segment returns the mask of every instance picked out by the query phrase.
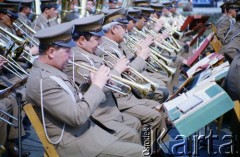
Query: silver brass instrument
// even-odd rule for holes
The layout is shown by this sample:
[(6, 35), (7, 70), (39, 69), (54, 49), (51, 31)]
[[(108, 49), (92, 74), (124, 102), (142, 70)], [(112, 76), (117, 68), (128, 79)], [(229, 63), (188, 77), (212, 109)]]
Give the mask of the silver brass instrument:
[[(136, 70), (131, 67), (129, 68), (130, 72), (140, 79), (140, 80), (145, 81), (151, 85), (152, 92), (153, 91), (155, 91), (159, 86), (160, 85), (152, 81), (146, 77), (144, 76)], [(105, 50), (99, 46), (98, 47), (99, 49), (114, 60), (115, 61), (117, 62), (119, 58), (118, 58), (113, 54), (110, 52)], [(132, 80), (131, 78), (129, 79), (129, 77), (125, 75), (124, 75), (127, 79), (131, 80)], [(103, 60), (106, 62), (108, 61)], [(111, 62), (110, 64), (112, 64)]]
[[(114, 75), (111, 75), (111, 80), (115, 82), (120, 83), (125, 86), (128, 87), (130, 93), (131, 87), (136, 88), (141, 91), (143, 95), (147, 95), (151, 90), (151, 86), (150, 84), (146, 84), (144, 85), (133, 82), (122, 78)], [(98, 69), (89, 65), (85, 63), (75, 63), (71, 61), (69, 61), (70, 64), (74, 64), (74, 65), (82, 68), (89, 71), (90, 72), (96, 73), (98, 70)], [(106, 86), (111, 89), (115, 91), (119, 92), (126, 95), (127, 94), (129, 93), (122, 93), (122, 91), (115, 90), (114, 87), (113, 88), (111, 84), (110, 87), (109, 86), (109, 84)]]
[[(150, 55), (151, 59), (152, 60), (158, 65), (164, 69), (168, 74), (168, 76), (172, 76), (176, 71), (176, 68), (169, 67), (165, 64), (169, 64), (173, 61), (172, 60), (160, 55), (158, 52), (153, 49), (150, 48), (150, 53), (151, 51)], [(132, 37), (128, 37), (128, 39), (129, 41), (127, 42), (130, 42), (139, 47), (141, 46), (135, 41), (133, 41), (135, 40), (130, 38)]]
[[(1, 33), (0, 32), (0, 36), (4, 38), (7, 41), (5, 42), (11, 43), (12, 41), (14, 47), (11, 49), (14, 49), (9, 52), (12, 53), (19, 48), (19, 44), (20, 46), (20, 47), (24, 45), (24, 44), (29, 41), (25, 40), (22, 40), (24, 39), (20, 38), (17, 36), (9, 32), (1, 27), (0, 26), (0, 31), (1, 31), (6, 34), (7, 35), (5, 35)], [(29, 58), (24, 56), (23, 54), (22, 57), (31, 63), (33, 62), (31, 61), (35, 59), (31, 59), (33, 58), (32, 54), (31, 54), (25, 50), (23, 48), (23, 53), (28, 55), (29, 57)], [(15, 54), (11, 54), (11, 56), (13, 55), (17, 55)], [(15, 43), (18, 45), (14, 45)], [(12, 39), (7, 38), (9, 37)], [(8, 57), (10, 55), (9, 53)]]
[[(39, 46), (38, 40), (37, 42), (33, 37), (33, 36), (36, 32), (30, 27), (28, 26), (20, 20), (16, 20), (13, 24), (16, 28), (17, 29), (21, 31), (24, 35), (25, 37), (24, 36), (25, 40), (26, 40), (33, 45), (37, 47)], [(21, 27), (23, 27), (28, 30), (28, 31), (27, 33), (23, 28)], [(32, 34), (31, 35), (29, 34), (31, 33)], [(19, 23), (21, 24), (16, 24)], [(28, 32), (31, 32), (30, 33), (28, 33)]]
[(4, 29), (5, 28), (0, 27), (0, 31), (6, 34), (12, 39), (19, 45), (21, 45), (25, 43), (25, 42), (26, 41), (21, 38), (11, 33)]
[[(171, 54), (172, 53), (174, 53), (174, 49), (172, 47), (172, 49), (167, 46), (164, 45), (155, 40), (154, 39), (154, 44), (162, 49), (167, 51)], [(146, 34), (142, 31), (137, 30), (135, 27), (133, 28), (135, 32), (140, 34), (141, 36), (145, 37), (148, 35)], [(142, 28), (145, 29), (145, 28), (146, 27)]]
[[(8, 120), (7, 120), (2, 117), (0, 117), (0, 121), (1, 120), (7, 123), (15, 128), (19, 127), (17, 125), (13, 123)], [(4, 114), (10, 118), (16, 121), (18, 121), (18, 119), (10, 114), (2, 110), (0, 110), (0, 112)]]
[(9, 66), (3, 65), (4, 68), (8, 70), (12, 73), (14, 74), (21, 79), (24, 79), (24, 76), (19, 72), (25, 73), (23, 74), (29, 75), (27, 71), (26, 73), (26, 70), (21, 67), (12, 57), (8, 56), (7, 55), (8, 59), (5, 57), (1, 55), (0, 56), (0, 57), (4, 59), (6, 62), (7, 60), (7, 65)]

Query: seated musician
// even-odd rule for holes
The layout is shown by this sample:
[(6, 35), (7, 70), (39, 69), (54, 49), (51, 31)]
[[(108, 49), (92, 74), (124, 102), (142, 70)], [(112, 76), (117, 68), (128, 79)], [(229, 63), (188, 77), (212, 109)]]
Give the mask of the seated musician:
[[(240, 76), (240, 72), (239, 74), (240, 68), (240, 55), (239, 50), (237, 54), (234, 58), (230, 66), (230, 68), (227, 76), (225, 82), (225, 87), (226, 91), (232, 99), (234, 101), (239, 101), (240, 99), (240, 80), (239, 82)], [(236, 115), (240, 113), (235, 113), (235, 111), (233, 110), (231, 111), (232, 115), (231, 124), (232, 125), (231, 129), (233, 136), (237, 137), (236, 142), (236, 148), (235, 152), (239, 152), (240, 150), (240, 130), (239, 117)], [(236, 106), (236, 108), (238, 107), (240, 106)], [(240, 104), (235, 104), (238, 105)]]
[(230, 4), (227, 4), (226, 8), (227, 16), (225, 16), (225, 18), (218, 23), (217, 28), (217, 32), (216, 34), (219, 40), (223, 43), (224, 43), (225, 38), (228, 32), (231, 30), (235, 23), (235, 19), (236, 15), (239, 10), (239, 6), (237, 4), (233, 3), (228, 3)]
[(33, 22), (32, 24), (32, 28), (36, 31), (40, 30), (44, 28), (50, 27), (57, 24), (54, 20), (52, 21), (50, 20), (56, 18), (57, 16), (57, 12), (58, 14), (57, 10), (58, 6), (56, 1), (44, 0), (41, 3), (41, 10), (42, 14), (37, 17)]
[[(103, 157), (106, 156), (129, 156), (138, 157), (142, 156), (142, 146), (140, 145), (126, 142), (122, 142), (116, 137), (101, 128), (90, 119), (92, 114), (101, 102), (105, 101), (106, 97), (102, 89), (111, 76), (110, 73), (110, 69), (102, 65), (97, 72), (91, 75), (91, 85), (84, 95), (81, 94), (77, 85), (65, 74), (61, 71), (67, 66), (68, 61), (72, 55), (71, 48), (76, 45), (72, 38), (71, 34), (73, 30), (73, 25), (70, 23), (65, 23), (44, 29), (36, 33), (35, 37), (39, 39), (40, 43), (39, 50), (39, 57), (33, 64), (27, 84), (27, 98), (28, 102), (32, 103), (36, 110), (45, 125), (46, 131), (45, 133), (50, 143), (54, 144), (59, 155), (63, 157), (82, 156), (80, 157), (95, 156)], [(40, 116), (41, 112), (44, 116)]]
[[(0, 122), (0, 129), (1, 127), (0, 134), (0, 145), (5, 146), (9, 156), (16, 157), (18, 157), (19, 156), (18, 147), (16, 143), (16, 142), (18, 139), (18, 129), (11, 126), (9, 130), (8, 127), (8, 123), (7, 123), (1, 119)], [(6, 98), (1, 98), (0, 103), (0, 117), (6, 120), (7, 121), (11, 122), (14, 126), (18, 126), (18, 122), (15, 120), (10, 119), (10, 117), (4, 113), (2, 112), (5, 112), (9, 114), (10, 115), (14, 115), (12, 116), (17, 117), (18, 115), (18, 107), (15, 96), (14, 94), (9, 94), (11, 95), (4, 97)], [(0, 57), (0, 86), (6, 86), (7, 89), (8, 84), (7, 84), (1, 79), (4, 79), (2, 73), (1, 75), (1, 70), (6, 62), (3, 58)], [(20, 155), (23, 157), (26, 157), (30, 155), (30, 153), (28, 152), (24, 152)], [(24, 136), (26, 134), (22, 126), (22, 136)], [(0, 90), (4, 90), (5, 89), (0, 89)]]
[[(115, 132), (114, 135), (118, 137), (123, 141), (136, 143), (141, 144), (140, 138), (141, 124), (139, 120), (133, 116), (126, 114), (124, 114), (119, 111), (117, 102), (111, 90), (104, 88), (104, 92), (106, 96), (106, 100), (101, 103), (95, 110), (92, 115), (93, 118), (106, 127)], [(98, 45), (98, 41), (103, 34), (105, 34), (101, 30), (101, 25), (103, 21), (104, 15), (97, 15), (78, 19), (71, 22), (74, 23), (75, 27), (73, 35), (73, 38), (77, 45), (71, 49), (73, 53), (71, 60), (76, 64), (81, 63), (86, 63), (94, 68), (98, 68), (102, 65), (104, 65), (104, 61), (99, 57), (93, 54)], [(89, 87), (89, 82), (85, 80), (90, 74), (88, 70), (81, 68), (76, 65), (70, 63), (64, 71), (81, 87), (81, 91), (85, 92)], [(110, 71), (114, 75), (121, 77), (120, 74), (128, 68), (127, 64), (130, 62), (126, 58), (122, 58), (114, 67), (114, 69)], [(115, 84), (113, 81), (113, 86)]]
[[(20, 20), (30, 27), (31, 27), (32, 23), (29, 17), (30, 17), (32, 8), (32, 4), (33, 0), (22, 0), (21, 2), (20, 0), (19, 6), (18, 19)], [(23, 28), (25, 32), (28, 32), (28, 30)]]
[[(142, 122), (142, 125), (149, 125), (152, 129), (154, 134), (155, 130), (157, 135), (161, 132), (155, 128), (161, 128), (161, 129), (165, 127), (165, 122), (162, 113), (158, 113), (153, 109), (160, 105), (157, 101), (146, 99), (140, 99), (136, 98), (132, 93), (126, 96), (116, 93), (114, 93), (117, 99), (119, 106), (119, 108), (122, 112), (127, 113), (136, 117)], [(105, 17), (105, 24), (103, 28), (105, 35), (101, 37), (101, 43), (95, 53), (96, 55), (100, 56), (104, 55), (104, 59), (114, 64), (117, 62), (106, 53), (107, 51), (117, 57), (115, 58), (120, 58), (124, 56), (124, 52), (119, 46), (120, 43), (123, 42), (123, 38), (126, 31), (126, 25), (118, 22), (113, 22), (110, 20), (114, 20), (114, 17), (120, 17), (116, 15), (121, 15), (121, 12), (125, 9), (118, 9), (113, 12)], [(145, 60), (149, 55), (149, 47), (143, 47), (138, 53), (137, 57), (130, 62), (130, 66), (140, 72), (144, 70), (145, 66)], [(159, 117), (162, 122), (157, 124), (155, 120), (159, 121)], [(163, 97), (162, 101), (165, 98)]]
[(240, 48), (239, 44), (240, 36), (240, 24), (239, 22), (240, 18), (240, 14), (238, 14), (236, 18), (236, 22), (234, 27), (233, 28), (229, 33), (225, 40), (225, 42), (226, 44), (222, 46), (222, 47), (219, 52), (219, 53), (224, 55), (226, 60), (227, 60), (231, 63), (234, 58), (238, 55), (238, 52)]

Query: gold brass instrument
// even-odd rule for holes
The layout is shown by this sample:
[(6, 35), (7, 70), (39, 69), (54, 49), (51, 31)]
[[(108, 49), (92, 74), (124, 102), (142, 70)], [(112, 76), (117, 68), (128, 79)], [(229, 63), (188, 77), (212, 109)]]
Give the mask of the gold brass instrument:
[[(171, 76), (176, 72), (176, 68), (169, 67), (165, 64), (169, 64), (173, 61), (172, 60), (165, 58), (167, 57), (162, 56), (156, 51), (155, 50), (150, 48), (150, 53), (151, 51), (150, 56), (151, 60), (152, 60), (158, 65), (161, 67), (167, 72), (168, 76)], [(128, 42), (130, 42), (139, 47), (141, 46), (135, 41), (133, 41), (135, 40), (130, 38), (132, 37), (128, 37)]]
[[(143, 95), (147, 95), (151, 90), (151, 85), (149, 84), (144, 84), (146, 85), (139, 84), (135, 82), (130, 81), (114, 75), (111, 75), (111, 80), (115, 82), (121, 82), (121, 85), (123, 85), (127, 87), (129, 87), (129, 89), (134, 88), (136, 88), (141, 91)], [(98, 70), (98, 69), (89, 65), (85, 63), (78, 63), (78, 64), (71, 61), (69, 61), (70, 64), (74, 64), (74, 65), (82, 68), (89, 71), (90, 72), (96, 73)], [(110, 89), (112, 89), (111, 85), (110, 84)], [(120, 91), (116, 91), (118, 92), (123, 93)], [(115, 91), (117, 90), (113, 89)], [(107, 87), (109, 88), (108, 85)], [(126, 94), (128, 94), (127, 92)]]
[(80, 18), (85, 17), (86, 16), (87, 8), (86, 9), (87, 5), (87, 0), (81, 0), (80, 6), (81, 4), (81, 9)]
[[(155, 49), (154, 47), (150, 46), (148, 47), (152, 50), (150, 51), (155, 51), (153, 53), (159, 58), (163, 60), (167, 65), (173, 62), (172, 61), (172, 60), (165, 57), (161, 55), (160, 56), (161, 52), (160, 51)], [(137, 41), (133, 36), (129, 37), (131, 36), (125, 36), (129, 39), (130, 39), (131, 42), (131, 38), (135, 40), (136, 41)], [(142, 34), (142, 35), (146, 37), (146, 34), (144, 32), (136, 30), (137, 31)], [(161, 44), (156, 42), (155, 45), (157, 43), (157, 47), (159, 45), (161, 45)], [(138, 43), (134, 43), (135, 45)]]
[[(125, 34), (124, 38), (124, 42), (128, 48), (132, 53), (134, 56), (135, 54), (134, 50), (135, 46), (135, 45), (130, 42), (127, 41), (131, 38), (135, 38), (132, 36), (131, 37), (127, 34)], [(154, 66), (151, 62), (145, 61), (145, 62), (149, 68), (150, 67), (153, 71), (158, 72), (159, 72), (159, 69), (156, 68), (155, 65)], [(138, 40), (136, 39), (135, 39), (136, 41)]]
[[(153, 91), (155, 91), (159, 86), (160, 85), (152, 81), (146, 77), (144, 76), (136, 70), (131, 67), (129, 68), (130, 72), (140, 79), (140, 80), (145, 81), (151, 85), (152, 92)], [(114, 60), (115, 61), (117, 62), (119, 58), (118, 58), (113, 54), (110, 52), (105, 50), (99, 46), (98, 47), (99, 49)], [(130, 78), (126, 76), (127, 79), (132, 80), (131, 78), (129, 79)], [(105, 60), (103, 60), (106, 62), (109, 62)], [(110, 63), (110, 64), (114, 65), (111, 63)]]
[[(154, 44), (162, 49), (166, 50), (167, 51), (171, 54), (172, 53), (174, 53), (174, 49), (169, 48), (169, 47), (164, 45), (164, 44), (159, 43), (158, 41), (154, 40)], [(134, 31), (144, 37), (148, 36), (146, 35), (148, 34), (146, 34), (142, 31), (137, 30), (134, 26), (133, 30), (134, 28)], [(148, 30), (145, 26), (143, 29), (145, 30), (145, 27), (146, 29), (147, 30)], [(164, 41), (166, 42), (165, 39)]]
[(71, 0), (61, 0), (61, 5), (62, 7), (60, 17), (61, 15), (61, 21), (62, 21), (64, 17), (65, 17), (67, 13), (71, 12), (70, 8), (71, 4)]
[(104, 0), (96, 0), (96, 14), (101, 14), (101, 12), (103, 8)]
[[(179, 52), (181, 50), (177, 48), (168, 42), (164, 39), (162, 39), (162, 44), (163, 44), (168, 47), (175, 50), (177, 52)], [(153, 32), (155, 31), (150, 30), (145, 27), (144, 26), (144, 30), (152, 35), (152, 36), (157, 37), (157, 33)]]
[[(15, 50), (16, 50), (20, 47), (19, 46), (15, 46), (15, 43), (21, 47), (22, 46), (27, 42), (29, 41), (25, 40), (22, 40), (24, 39), (20, 38), (17, 36), (9, 32), (1, 27), (0, 26), (0, 31), (1, 31), (7, 35), (6, 37), (4, 34), (0, 33), (0, 36), (6, 40), (8, 40), (5, 42), (12, 42), (14, 43), (14, 47), (11, 47), (11, 51), (8, 51), (10, 52), (6, 55), (8, 56), (17, 55), (19, 58), (19, 53), (17, 54), (12, 54), (14, 51)], [(32, 63), (32, 60), (34, 60), (32, 54), (31, 54), (25, 50), (23, 48), (23, 51), (21, 53), (27, 54), (30, 57), (28, 58), (23, 55), (21, 56), (25, 59), (31, 63)], [(12, 39), (7, 38), (9, 37)], [(15, 51), (16, 53), (17, 51)]]
[(21, 45), (25, 43), (25, 42), (26, 41), (21, 38), (11, 33), (4, 29), (5, 28), (0, 27), (0, 31), (6, 34), (12, 39), (15, 40), (13, 41), (17, 43), (15, 44)]
[[(159, 17), (164, 21), (164, 26), (168, 33), (169, 32), (171, 36), (172, 34), (175, 33), (179, 36), (180, 39), (183, 35), (183, 32), (179, 32), (179, 31), (173, 28), (172, 27), (168, 22), (166, 19), (166, 18), (163, 17)], [(156, 23), (158, 19), (151, 17), (150, 16), (150, 20)]]
[[(6, 61), (7, 61), (7, 65), (9, 66), (3, 65), (3, 67), (11, 72), (17, 76), (21, 79), (24, 79), (24, 75), (23, 77), (22, 74), (18, 71), (20, 71), (25, 74), (28, 75), (30, 75), (24, 70), (26, 69), (24, 69), (10, 56), (9, 56), (3, 57), (5, 56), (0, 55), (0, 57)], [(7, 59), (6, 57), (7, 57), (9, 58)]]

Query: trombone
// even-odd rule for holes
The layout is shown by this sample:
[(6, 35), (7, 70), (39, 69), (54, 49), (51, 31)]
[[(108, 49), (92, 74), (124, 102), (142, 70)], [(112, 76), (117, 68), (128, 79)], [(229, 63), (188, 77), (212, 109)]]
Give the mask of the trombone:
[[(110, 84), (106, 84), (106, 87), (110, 89), (120, 93), (126, 95), (131, 92), (131, 87), (134, 88), (136, 88), (142, 92), (142, 94), (146, 96), (151, 90), (151, 85), (149, 84), (144, 84), (144, 85), (124, 79), (120, 77), (113, 75), (112, 74), (110, 80), (112, 80), (114, 82), (119, 83), (124, 86), (127, 87), (128, 90), (125, 94), (124, 92), (119, 90), (119, 87), (114, 86)], [(69, 60), (69, 63), (82, 68), (89, 71), (90, 72), (96, 73), (98, 70), (98, 69), (85, 63), (75, 63)]]
[[(1, 31), (7, 35), (3, 35), (1, 32), (0, 35), (9, 42), (13, 42), (13, 45), (11, 45), (15, 47), (12, 47), (11, 48), (11, 49), (15, 49), (15, 50), (19, 48), (16, 46), (15, 45), (15, 43), (18, 45), (23, 46), (26, 42), (27, 44), (28, 40), (24, 40), (21, 38), (20, 38), (17, 36), (9, 32), (1, 27), (0, 26), (0, 31)], [(31, 54), (25, 50), (24, 51), (24, 48), (22, 52), (30, 56), (30, 59), (29, 59), (23, 55), (21, 56), (25, 59), (31, 63), (33, 62), (31, 61), (35, 59), (31, 59), (33, 58), (32, 54)], [(19, 57), (21, 54), (16, 55)], [(9, 51), (10, 54), (13, 51)], [(7, 38), (9, 37), (12, 39)]]
[(5, 65), (3, 65), (3, 67), (11, 72), (21, 79), (24, 79), (24, 76), (21, 75), (19, 71), (20, 71), (28, 76), (29, 74), (15, 61), (12, 57), (8, 56), (9, 59), (8, 59), (5, 57), (1, 55), (0, 56), (0, 57), (6, 61), (7, 61), (7, 63), (9, 67), (8, 67)]
[[(2, 117), (0, 117), (0, 121), (1, 120), (7, 123), (15, 128), (18, 128), (18, 125), (15, 124), (6, 119), (5, 119)], [(11, 118), (16, 121), (18, 121), (18, 119), (17, 118), (2, 110), (0, 110), (0, 112), (1, 112), (10, 118)]]
[[(152, 92), (153, 91), (155, 91), (159, 86), (160, 85), (152, 81), (146, 77), (141, 74), (136, 70), (131, 67), (129, 68), (130, 72), (139, 78), (141, 79), (139, 80), (145, 81), (151, 85)], [(118, 59), (115, 55), (110, 52), (105, 50), (99, 46), (98, 47), (99, 49), (114, 60), (115, 61), (116, 61), (117, 63)], [(124, 74), (122, 75), (125, 76), (125, 77), (133, 82), (134, 82), (133, 80)], [(104, 62), (109, 64), (114, 65), (108, 61), (107, 62), (104, 58)]]
[[(34, 30), (26, 24), (20, 20), (18, 19), (12, 24), (17, 28), (15, 29), (19, 29), (22, 33), (23, 31), (25, 38), (27, 38), (29, 42), (33, 45), (38, 47), (39, 46), (39, 42), (34, 39), (31, 35), (28, 34), (31, 33), (32, 35), (36, 33), (36, 31)], [(28, 30), (28, 32), (23, 29), (22, 27), (23, 27)], [(18, 23), (20, 24), (17, 24)]]

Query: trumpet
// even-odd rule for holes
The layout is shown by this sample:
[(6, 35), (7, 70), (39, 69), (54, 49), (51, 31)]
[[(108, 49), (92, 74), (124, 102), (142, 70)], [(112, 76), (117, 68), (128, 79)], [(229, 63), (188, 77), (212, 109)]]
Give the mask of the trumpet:
[[(139, 80), (145, 81), (151, 85), (152, 92), (153, 91), (155, 91), (159, 86), (160, 85), (152, 81), (146, 77), (141, 74), (137, 71), (131, 67), (129, 68), (130, 72), (139, 78), (141, 79)], [(98, 48), (103, 52), (110, 57), (115, 61), (117, 62), (118, 60), (118, 58), (110, 52), (105, 50), (99, 46)], [(129, 79), (129, 77), (125, 75), (124, 75), (127, 79), (131, 80), (133, 79)], [(104, 60), (107, 64), (108, 63), (110, 62), (108, 62)], [(111, 64), (113, 65), (114, 64), (110, 63)]]
[[(119, 85), (123, 85), (125, 86), (129, 89), (127, 93), (125, 93), (122, 91), (117, 90), (120, 88), (114, 89), (116, 88), (112, 86), (114, 85), (108, 84), (107, 83), (106, 87), (118, 92), (122, 94), (126, 95), (130, 92), (131, 88), (132, 86), (132, 88), (136, 88), (142, 92), (142, 94), (146, 96), (151, 90), (151, 85), (149, 84), (144, 84), (144, 85), (136, 83), (137, 82), (133, 82), (122, 78), (114, 75), (113, 76), (112, 74), (110, 79), (115, 82), (120, 83), (122, 83)], [(89, 65), (85, 63), (75, 63), (69, 60), (68, 63), (69, 61), (69, 63), (82, 68), (89, 71), (90, 72), (96, 73), (98, 70), (98, 69)]]
[[(172, 60), (160, 55), (158, 52), (151, 48), (150, 49), (150, 56), (153, 61), (155, 61), (155, 63), (161, 67), (167, 72), (168, 76), (172, 76), (176, 71), (176, 68), (169, 67), (165, 64), (169, 64), (172, 63)], [(129, 40), (128, 38), (129, 42), (130, 42), (135, 45), (139, 47), (140, 49), (140, 45), (138, 45), (138, 43), (129, 37), (128, 36)]]
[[(166, 29), (168, 33), (169, 31), (170, 36), (171, 35), (174, 33), (176, 33), (179, 37), (180, 39), (183, 35), (183, 32), (180, 32), (173, 28), (172, 27), (168, 22), (166, 18), (162, 17), (161, 18), (164, 22), (164, 26)], [(151, 17), (150, 16), (150, 20), (156, 23), (158, 19)]]
[[(174, 49), (172, 49), (162, 44), (155, 40), (154, 39), (154, 44), (161, 48), (162, 49), (163, 49), (169, 52), (170, 54), (174, 52)], [(134, 31), (144, 37), (148, 36), (146, 35), (148, 34), (146, 34), (142, 31), (137, 30), (134, 26), (133, 30), (134, 28)], [(143, 29), (145, 30), (145, 26)], [(163, 41), (167, 42), (164, 40), (163, 40)], [(147, 28), (146, 30), (148, 30)]]

